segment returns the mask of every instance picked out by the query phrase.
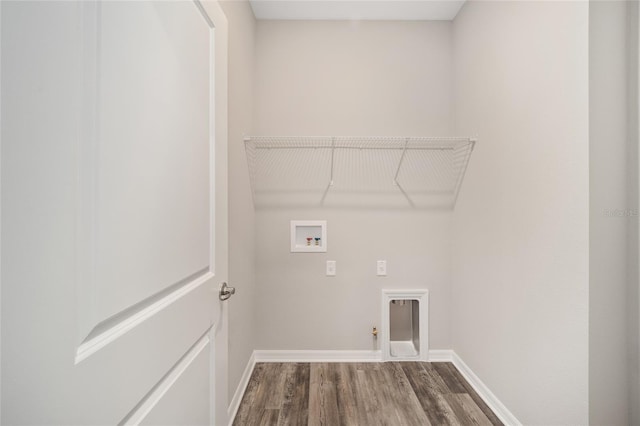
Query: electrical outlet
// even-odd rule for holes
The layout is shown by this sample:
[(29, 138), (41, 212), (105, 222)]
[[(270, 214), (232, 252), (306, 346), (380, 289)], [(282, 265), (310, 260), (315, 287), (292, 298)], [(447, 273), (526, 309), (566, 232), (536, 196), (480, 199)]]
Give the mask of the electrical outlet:
[(379, 260), (377, 261), (377, 265), (376, 272), (377, 276), (386, 276), (387, 274), (387, 269), (386, 260)]
[(326, 276), (335, 276), (336, 274), (336, 261), (331, 260), (327, 260), (329, 261), (326, 261)]

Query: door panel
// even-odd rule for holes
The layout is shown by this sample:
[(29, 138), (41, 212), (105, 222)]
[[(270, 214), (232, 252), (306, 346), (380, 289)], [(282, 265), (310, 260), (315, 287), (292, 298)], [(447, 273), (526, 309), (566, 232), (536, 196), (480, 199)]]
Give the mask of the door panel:
[(100, 5), (98, 25), (100, 29), (97, 57), (99, 74), (97, 163), (96, 168), (96, 287), (93, 299), (98, 320), (103, 320), (193, 275), (203, 274), (210, 266), (210, 238), (209, 109), (210, 79), (210, 27), (192, 2), (106, 2)]
[[(72, 399), (82, 402), (81, 413), (85, 413), (83, 418), (78, 418), (77, 423), (86, 424), (92, 418), (108, 418), (107, 423), (115, 424), (137, 412), (136, 405), (149, 396), (153, 400), (164, 395), (152, 394), (152, 390), (166, 374), (179, 364), (179, 360), (188, 353), (191, 347), (207, 333), (210, 322), (207, 312), (211, 291), (206, 286), (202, 286), (169, 306), (74, 366), (72, 375), (77, 381), (73, 386), (75, 393)], [(210, 375), (209, 369), (199, 371), (207, 381)], [(201, 406), (200, 411), (205, 414), (209, 413), (208, 406)]]
[(155, 426), (165, 425), (171, 426), (179, 423), (193, 425), (205, 424), (210, 420), (198, 408), (208, 403), (210, 398), (208, 378), (201, 373), (209, 367), (210, 358), (209, 351), (209, 339), (202, 342), (185, 362), (185, 370), (168, 378), (170, 380), (176, 379), (171, 385), (166, 387), (167, 392), (150, 410), (140, 424)]
[(213, 120), (214, 30), (203, 6), (193, 2), (2, 2), (0, 6), (2, 57), (2, 160), (2, 424), (136, 424), (140, 423), (207, 424), (212, 417), (213, 399), (211, 383), (214, 353), (227, 347), (211, 329), (219, 329), (223, 317), (217, 297), (218, 277), (212, 266), (226, 261), (225, 244), (213, 240), (214, 200), (225, 206), (215, 188)]

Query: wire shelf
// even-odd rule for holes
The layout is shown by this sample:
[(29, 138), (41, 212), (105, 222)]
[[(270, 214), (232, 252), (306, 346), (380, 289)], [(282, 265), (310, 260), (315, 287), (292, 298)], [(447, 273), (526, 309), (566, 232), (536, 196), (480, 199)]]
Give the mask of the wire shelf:
[(475, 139), (451, 137), (271, 137), (260, 136), (245, 138), (245, 146), (255, 207), (298, 206), (364, 206), (429, 208), (434, 207), (453, 208), (475, 143)]

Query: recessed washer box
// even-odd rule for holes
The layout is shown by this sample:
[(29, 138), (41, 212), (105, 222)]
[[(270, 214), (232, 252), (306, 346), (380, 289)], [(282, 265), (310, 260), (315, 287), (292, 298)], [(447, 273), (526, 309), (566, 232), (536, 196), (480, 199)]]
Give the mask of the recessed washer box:
[(422, 289), (408, 290), (382, 289), (382, 314), (381, 345), (383, 361), (428, 361), (428, 289)]
[(326, 220), (319, 221), (317, 220), (292, 220), (291, 223), (290, 233), (291, 237), (291, 252), (327, 252), (327, 225)]

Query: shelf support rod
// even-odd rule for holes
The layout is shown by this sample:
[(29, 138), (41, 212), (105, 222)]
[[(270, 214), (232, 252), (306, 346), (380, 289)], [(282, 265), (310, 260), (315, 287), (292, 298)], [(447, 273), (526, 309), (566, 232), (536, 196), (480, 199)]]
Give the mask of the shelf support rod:
[(406, 192), (402, 186), (398, 183), (396, 181), (396, 184), (399, 189), (404, 196), (407, 200), (409, 204), (412, 208), (415, 208), (415, 204), (414, 203), (410, 197)]
[(408, 144), (409, 138), (405, 138), (405, 142), (397, 168), (397, 169), (394, 176), (393, 183), (398, 186), (399, 185), (397, 180), (399, 173), (401, 167), (406, 153)]
[(334, 164), (335, 144), (335, 137), (332, 137), (332, 143), (331, 158), (331, 162), (330, 179), (329, 186), (333, 186), (334, 184), (334, 179), (333, 181), (334, 175)]
[(454, 192), (452, 207), (454, 207), (457, 202), (458, 197), (461, 186), (465, 176), (470, 157), (474, 149), (477, 140), (472, 138), (468, 140), (469, 146), (466, 153), (462, 167), (461, 173), (459, 173), (458, 179), (455, 185)]

